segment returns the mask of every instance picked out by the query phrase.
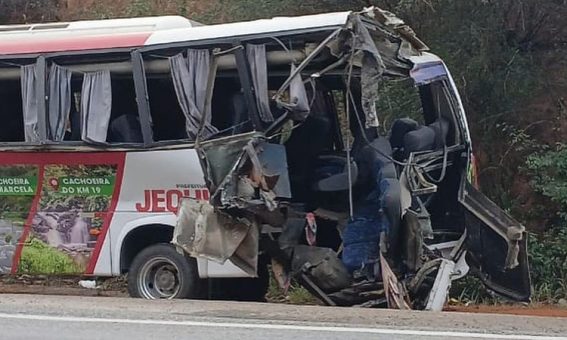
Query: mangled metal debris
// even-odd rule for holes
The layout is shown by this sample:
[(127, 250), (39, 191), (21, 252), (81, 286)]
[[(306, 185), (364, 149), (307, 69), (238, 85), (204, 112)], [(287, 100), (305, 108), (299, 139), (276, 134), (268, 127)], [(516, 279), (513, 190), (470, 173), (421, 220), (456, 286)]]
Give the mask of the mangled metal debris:
[(179, 213), (179, 224), (185, 227), (176, 229), (173, 238), (173, 242), (189, 255), (203, 257), (221, 263), (230, 260), (251, 276), (256, 276), (258, 255), (256, 249), (258, 249), (258, 227), (254, 218), (234, 217), (222, 211), (215, 211), (214, 207), (207, 202), (190, 199), (186, 199), (182, 201)]
[[(306, 43), (306, 58), (292, 62), (289, 69), (268, 63), (265, 74), (254, 71), (255, 85), (244, 94), (267, 110), (265, 84), (275, 84), (270, 110), (274, 119), (265, 120), (266, 112), (256, 114), (253, 133), (211, 137), (197, 145), (211, 197), (210, 202), (183, 201), (173, 243), (190, 255), (223, 263), (229, 260), (251, 276), (256, 275), (259, 254), (270, 257), (277, 283), (287, 288), (292, 277), (327, 305), (439, 310), (443, 308), (452, 281), (462, 277), (473, 267), (492, 290), (510, 298), (526, 301), (530, 296), (530, 282), (527, 267), (525, 230), (522, 226), (470, 185), (471, 147), (464, 111), (450, 74), (440, 59), (427, 52), (427, 48), (403, 22), (390, 13), (373, 7), (362, 12), (351, 13), (342, 27), (284, 34), (270, 37), (276, 44), (262, 47), (262, 51), (289, 46), (291, 50)], [(421, 123), (407, 117), (396, 120), (387, 136), (380, 134), (381, 113), (377, 108), (381, 86), (391, 80), (408, 81), (417, 87), (424, 117)], [(347, 130), (346, 143), (342, 135)], [(254, 104), (249, 110), (258, 111)], [(341, 117), (347, 122), (340, 126)]]

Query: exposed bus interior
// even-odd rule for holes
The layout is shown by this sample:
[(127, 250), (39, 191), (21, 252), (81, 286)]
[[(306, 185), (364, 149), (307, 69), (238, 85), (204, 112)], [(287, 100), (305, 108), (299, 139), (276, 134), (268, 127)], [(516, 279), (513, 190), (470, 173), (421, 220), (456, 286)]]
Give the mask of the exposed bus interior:
[[(266, 77), (270, 117), (260, 117), (262, 94), (255, 82), (255, 107), (246, 106), (246, 100), (238, 101), (251, 118), (246, 129), (237, 128), (239, 120), (229, 123), (218, 117), (229, 112), (229, 116), (241, 117), (231, 94), (223, 93), (224, 103), (214, 99), (219, 95), (215, 82), (212, 105), (212, 123), (220, 132), (205, 137), (199, 146), (217, 219), (211, 219), (204, 236), (190, 226), (205, 203), (187, 201), (180, 218), (180, 226), (187, 226), (186, 231), (179, 227), (173, 241), (192, 255), (232, 261), (252, 276), (256, 275), (262, 257), (270, 258), (276, 280), (285, 288), (293, 277), (325, 303), (335, 305), (395, 306), (399, 308), (426, 308), (427, 300), (445, 250), (428, 248), (428, 244), (463, 245), (464, 221), (457, 197), (467, 160), (456, 112), (457, 106), (446, 77), (441, 77), (419, 84), (410, 76), (411, 63), (398, 61), (395, 68), (387, 69), (375, 80), (380, 83), (377, 95), (375, 124), (369, 121), (363, 102), (369, 91), (364, 84), (367, 70), (348, 58), (361, 57), (333, 52), (332, 42), (314, 56), (310, 56), (327, 34), (306, 34), (248, 41), (238, 48), (246, 51), (250, 45), (261, 46), (266, 56), (279, 54), (300, 56), (286, 63), (268, 62), (265, 71), (251, 76)], [(230, 231), (239, 235), (235, 244), (221, 236), (225, 218), (233, 218)], [(229, 68), (217, 72), (216, 82), (237, 73)], [(397, 298), (392, 295), (392, 285), (408, 290)], [(192, 243), (186, 238), (202, 237), (205, 245)], [(236, 87), (231, 90), (245, 98), (247, 90)], [(259, 239), (243, 236), (257, 231), (262, 235)], [(247, 68), (255, 70), (259, 67), (252, 62)], [(221, 91), (227, 87), (219, 82)], [(251, 250), (259, 247), (260, 254)]]
[(22, 98), (22, 88), (19, 75), (19, 65), (14, 63), (0, 61), (0, 74), (5, 75), (15, 75), (13, 76), (6, 76), (0, 77), (0, 98), (2, 105), (1, 116), (4, 122), (0, 128), (0, 142), (24, 142), (24, 125), (23, 104), (22, 100), (17, 100)]

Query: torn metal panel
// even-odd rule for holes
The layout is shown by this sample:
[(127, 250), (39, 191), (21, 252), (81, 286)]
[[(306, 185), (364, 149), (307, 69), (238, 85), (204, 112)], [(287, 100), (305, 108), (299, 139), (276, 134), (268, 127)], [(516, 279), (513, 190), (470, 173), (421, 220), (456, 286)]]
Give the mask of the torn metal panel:
[(442, 311), (444, 305), (445, 305), (450, 287), (451, 287), (451, 277), (455, 270), (455, 262), (445, 259), (441, 259), (441, 263), (440, 263), (434, 283), (428, 298), (425, 308), (425, 310), (434, 311)]
[[(346, 50), (352, 56), (351, 61), (353, 65), (360, 68), (361, 98), (362, 107), (366, 117), (366, 127), (379, 127), (379, 121), (376, 110), (376, 102), (378, 98), (379, 86), (383, 76), (387, 75), (396, 76), (407, 76), (412, 66), (409, 58), (420, 54), (421, 51), (427, 50), (426, 46), (417, 39), (409, 27), (390, 13), (375, 8), (371, 8), (359, 13), (353, 13), (349, 19), (348, 29), (344, 30), (337, 39), (329, 44), (332, 54), (338, 57), (344, 55)], [(407, 41), (406, 37), (412, 39)], [(376, 17), (381, 19), (376, 21)]]
[(519, 265), (518, 257), (520, 245), (520, 241), (524, 238), (525, 231), (525, 227), (515, 220), (509, 215), (471, 185), (467, 181), (460, 197), (461, 203), (474, 215), (506, 241), (508, 245), (505, 260), (503, 264), (503, 269), (513, 269)]
[(475, 188), (463, 177), (458, 201), (465, 207), (465, 222), (467, 230), (467, 240), (466, 244), (469, 255), (469, 264), (481, 274), (480, 278), (490, 289), (503, 296), (520, 301), (529, 301), (531, 294), (531, 282), (529, 270), (527, 247), (527, 234), (524, 227)]
[(182, 200), (174, 233), (172, 243), (193, 257), (199, 257), (208, 259), (222, 264), (229, 259), (236, 265), (252, 276), (256, 276), (258, 247), (258, 227), (254, 219), (248, 219), (244, 217), (237, 218), (216, 209), (207, 202), (187, 198)]
[(402, 239), (402, 253), (403, 261), (409, 271), (415, 271), (422, 265), (423, 245), (423, 236), (418, 215), (412, 210), (408, 210), (403, 218), (401, 235)]
[(267, 143), (263, 138), (255, 134), (247, 134), (230, 138), (208, 142), (201, 145), (199, 149), (204, 167), (207, 185), (211, 193), (211, 202), (214, 206), (222, 208), (249, 208), (263, 206), (272, 212), (278, 205), (278, 199), (291, 199), (291, 192), (288, 174), (285, 146)]
[(376, 109), (376, 104), (378, 97), (379, 83), (384, 72), (385, 66), (381, 56), (366, 26), (364, 25), (360, 16), (354, 16), (351, 20), (353, 21), (354, 29), (353, 46), (350, 47), (362, 54), (361, 59), (361, 101), (364, 112), (366, 116), (366, 127), (376, 127), (380, 126)]
[(407, 301), (408, 298), (407, 293), (404, 287), (398, 280), (396, 276), (391, 269), (387, 261), (380, 252), (380, 261), (382, 273), (382, 278), (384, 286), (385, 294), (387, 300), (388, 308), (397, 309), (403, 309), (407, 310), (411, 309)]
[[(251, 222), (249, 231), (234, 253), (230, 258), (231, 261), (249, 275), (253, 277), (258, 277), (258, 267), (259, 241), (259, 227), (257, 223)], [(243, 221), (250, 223), (247, 219)]]
[(374, 19), (391, 30), (395, 32), (405, 39), (411, 44), (412, 48), (416, 50), (421, 52), (426, 51), (430, 51), (428, 47), (424, 42), (419, 39), (411, 27), (405, 24), (405, 22), (394, 14), (388, 11), (383, 10), (377, 7), (370, 7), (365, 11), (369, 17)]
[(256, 275), (259, 245), (259, 221), (268, 221), (272, 224), (281, 224), (285, 222), (277, 211), (279, 199), (290, 199), (291, 192), (287, 169), (285, 148), (281, 145), (267, 143), (260, 135), (252, 133), (205, 142), (198, 147), (203, 165), (207, 186), (211, 193), (210, 203), (184, 199), (178, 215), (178, 223), (176, 227), (173, 242), (190, 255), (196, 257), (203, 257), (221, 263), (229, 259), (236, 265), (252, 276)]
[(202, 162), (203, 169), (207, 186), (212, 196), (215, 196), (219, 188), (222, 186), (223, 182), (239, 163), (243, 153), (244, 146), (251, 140), (258, 136), (254, 133), (221, 138), (211, 141), (203, 142), (199, 147), (200, 155)]

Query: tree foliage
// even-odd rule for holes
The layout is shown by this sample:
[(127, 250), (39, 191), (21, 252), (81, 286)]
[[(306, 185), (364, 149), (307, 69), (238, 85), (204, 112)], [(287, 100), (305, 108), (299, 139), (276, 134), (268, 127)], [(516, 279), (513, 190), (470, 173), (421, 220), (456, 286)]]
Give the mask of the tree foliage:
[(59, 7), (59, 0), (0, 0), (0, 24), (13, 22), (18, 23), (41, 22), (56, 20)]
[(529, 156), (526, 162), (527, 167), (531, 174), (531, 184), (536, 190), (556, 203), (560, 206), (559, 215), (567, 225), (567, 145), (560, 143), (556, 147), (535, 153)]

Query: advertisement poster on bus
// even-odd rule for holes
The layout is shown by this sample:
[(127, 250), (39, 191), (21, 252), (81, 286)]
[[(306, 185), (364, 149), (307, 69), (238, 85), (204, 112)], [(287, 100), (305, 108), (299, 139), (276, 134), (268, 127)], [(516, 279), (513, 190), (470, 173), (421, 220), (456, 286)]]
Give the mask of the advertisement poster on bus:
[(109, 209), (113, 195), (116, 179), (117, 165), (75, 165), (48, 164), (41, 166), (0, 166), (0, 202), (3, 212), (0, 216), (0, 273), (61, 274), (85, 273), (105, 221), (109, 216)]

